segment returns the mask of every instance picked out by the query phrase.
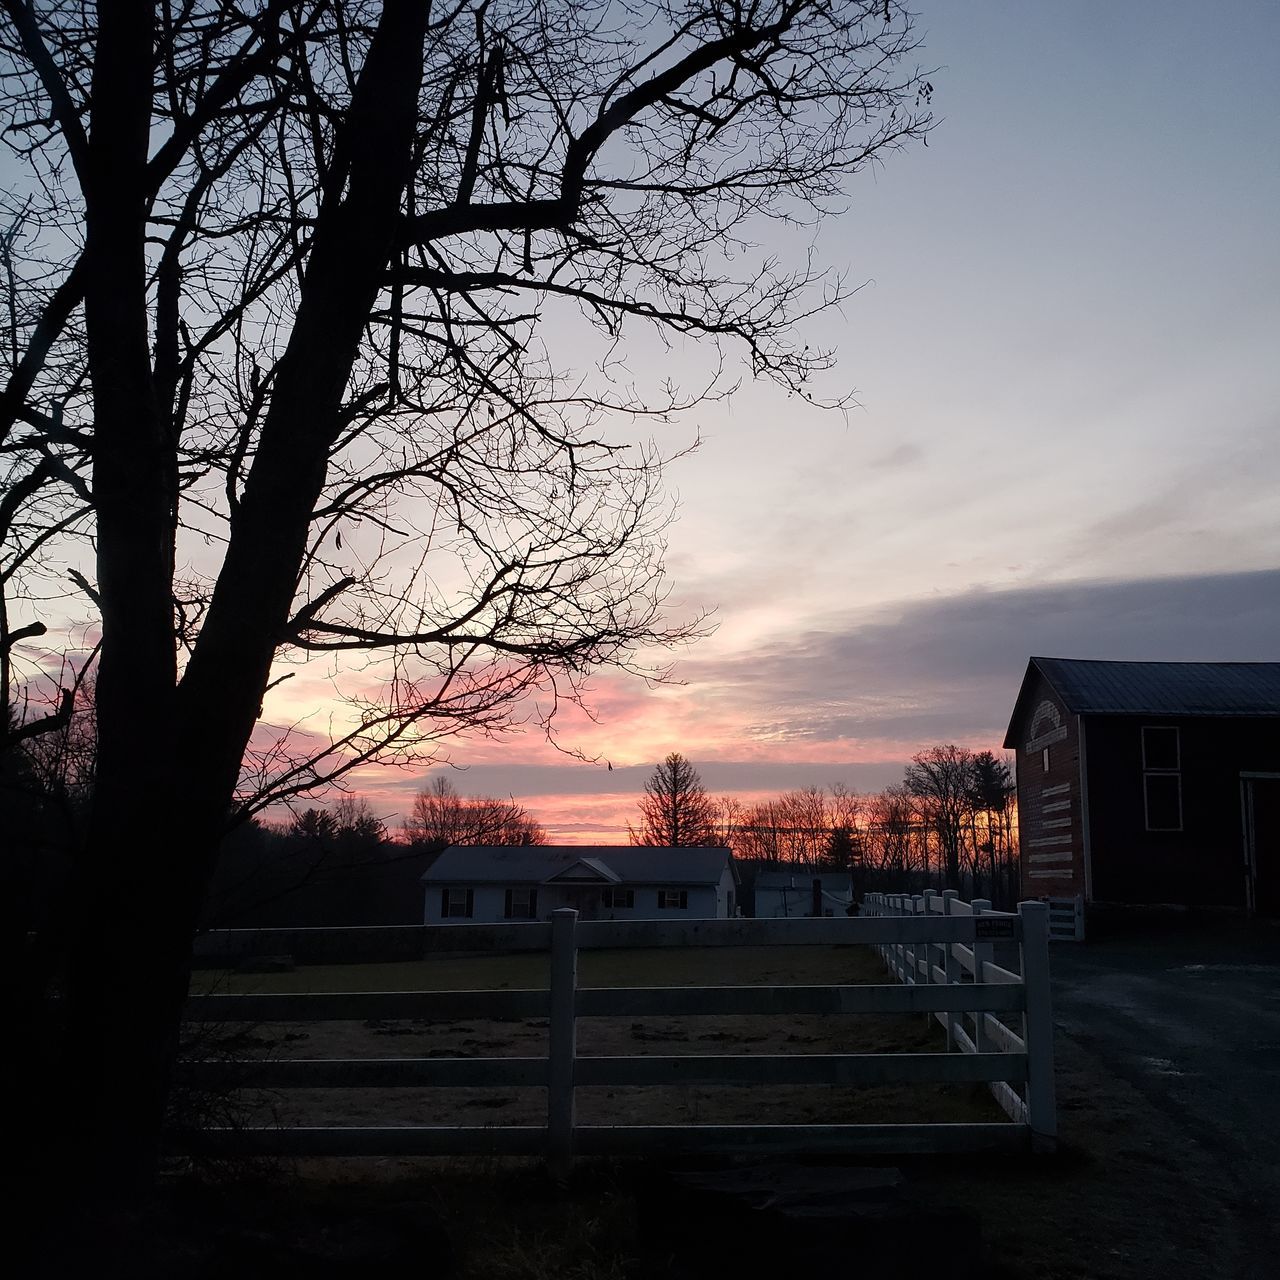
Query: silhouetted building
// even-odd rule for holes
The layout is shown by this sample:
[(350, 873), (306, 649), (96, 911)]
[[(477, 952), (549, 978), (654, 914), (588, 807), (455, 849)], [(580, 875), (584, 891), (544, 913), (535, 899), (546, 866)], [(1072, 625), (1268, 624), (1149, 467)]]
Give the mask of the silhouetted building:
[(1024, 897), (1083, 896), (1087, 904), (1172, 904), (1246, 909), (1268, 915), (1280, 915), (1280, 663), (1117, 662), (1031, 657), (1003, 745), (1015, 751)]

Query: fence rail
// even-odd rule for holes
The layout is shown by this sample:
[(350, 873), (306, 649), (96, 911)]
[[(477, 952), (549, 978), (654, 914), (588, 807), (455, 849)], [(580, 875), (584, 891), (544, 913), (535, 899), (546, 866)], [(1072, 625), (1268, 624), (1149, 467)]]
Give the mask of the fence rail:
[[(939, 941), (883, 944), (878, 949), (889, 968), (910, 991), (935, 986), (964, 990), (968, 985), (1003, 986), (1023, 993), (1015, 1014), (1017, 1029), (997, 1014), (1008, 1012), (988, 1003), (984, 1008), (962, 1011), (943, 1010), (932, 1014), (946, 1030), (948, 1049), (983, 1058), (996, 1053), (1016, 1058), (1025, 1066), (1025, 1075), (990, 1080), (990, 1091), (1011, 1120), (1028, 1125), (1034, 1150), (1051, 1150), (1056, 1144), (1056, 1103), (1048, 958), (1050, 912), (1043, 902), (1022, 902), (1016, 914), (992, 911), (990, 901), (963, 902), (953, 890), (939, 894), (931, 890), (919, 895), (868, 894), (862, 912), (881, 919), (968, 919), (973, 926), (972, 942)], [(1016, 956), (1017, 971), (996, 963), (993, 957), (996, 945)]]
[[(546, 1126), (208, 1129), (189, 1142), (197, 1149), (258, 1154), (544, 1154), (557, 1172), (565, 1171), (575, 1155), (665, 1151), (847, 1152), (888, 1154), (1025, 1147), (1051, 1136), (1039, 1111), (1010, 1112), (1010, 1123), (945, 1125), (898, 1124), (621, 1126), (576, 1124), (575, 1090), (587, 1086), (951, 1083), (986, 1083), (995, 1091), (1031, 1087), (1032, 1057), (1000, 1017), (1029, 1018), (1029, 988), (1022, 977), (985, 958), (973, 912), (897, 912), (886, 905), (856, 919), (580, 922), (573, 910), (556, 911), (551, 924), (434, 926), (426, 950), (437, 950), (444, 934), (455, 951), (551, 951), (551, 976), (548, 990), (377, 992), (195, 996), (188, 1003), (189, 1020), (249, 1022), (396, 1019), (548, 1018), (549, 1048), (546, 1058), (327, 1059), (181, 1063), (180, 1078), (204, 1087), (234, 1087), (248, 1081), (271, 1088), (490, 1087), (533, 1086), (547, 1089)], [(954, 1031), (948, 1045), (966, 1053), (762, 1055), (588, 1056), (577, 1053), (577, 1019), (584, 1017), (799, 1014), (913, 1013), (937, 1018)], [(579, 988), (577, 956), (583, 948), (655, 946), (701, 947), (834, 944), (873, 945), (886, 959), (903, 985)], [(963, 983), (910, 977), (903, 957), (931, 959), (940, 952), (977, 979)], [(270, 930), (265, 937), (234, 939), (238, 955), (287, 950), (292, 937), (312, 930)], [(1042, 937), (1033, 918), (1008, 917), (1013, 936), (1026, 948)], [(967, 1018), (976, 1020), (978, 1041), (958, 1030)], [(356, 949), (368, 951), (367, 934)]]

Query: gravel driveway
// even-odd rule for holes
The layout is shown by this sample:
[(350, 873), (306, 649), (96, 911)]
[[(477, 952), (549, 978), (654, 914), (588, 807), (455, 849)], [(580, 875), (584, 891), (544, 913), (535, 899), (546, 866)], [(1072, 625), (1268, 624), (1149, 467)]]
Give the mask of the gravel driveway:
[(1061, 1029), (1149, 1101), (1192, 1148), (1209, 1157), (1188, 1180), (1188, 1201), (1194, 1200), (1209, 1168), (1214, 1171), (1214, 1193), (1232, 1208), (1243, 1244), (1242, 1277), (1275, 1277), (1280, 1246), (1280, 927), (1271, 922), (1184, 921), (1133, 925), (1122, 934), (1078, 945), (1055, 945), (1052, 955), (1055, 1019)]

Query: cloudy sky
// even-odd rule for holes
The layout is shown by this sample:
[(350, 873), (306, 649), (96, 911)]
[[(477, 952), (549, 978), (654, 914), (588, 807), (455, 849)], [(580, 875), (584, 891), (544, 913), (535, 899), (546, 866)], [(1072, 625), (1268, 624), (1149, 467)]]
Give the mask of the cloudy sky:
[[(602, 760), (590, 765), (558, 755), (532, 734), (450, 747), (458, 790), (521, 798), (560, 840), (610, 840), (623, 834), (645, 775), (666, 751), (684, 751), (713, 791), (753, 793), (837, 780), (867, 790), (897, 779), (909, 754), (936, 741), (998, 747), (1028, 654), (1102, 658), (1280, 660), (1280, 462), (1277, 457), (1280, 314), (1280, 7), (1269, 0), (1041, 4), (920, 0), (918, 8), (939, 122), (928, 146), (894, 157), (856, 182), (848, 210), (817, 233), (819, 254), (866, 286), (814, 336), (838, 344), (841, 364), (827, 391), (856, 389), (859, 407), (846, 416), (808, 411), (757, 385), (690, 417), (659, 442), (674, 449), (700, 431), (703, 446), (668, 476), (682, 512), (669, 546), (673, 610), (716, 609), (716, 634), (677, 656), (678, 686), (656, 689), (606, 674), (595, 681), (596, 720), (565, 724), (564, 741)], [(404, 812), (425, 775), (370, 769), (355, 784), (388, 817)], [(696, 370), (697, 351), (673, 357)]]

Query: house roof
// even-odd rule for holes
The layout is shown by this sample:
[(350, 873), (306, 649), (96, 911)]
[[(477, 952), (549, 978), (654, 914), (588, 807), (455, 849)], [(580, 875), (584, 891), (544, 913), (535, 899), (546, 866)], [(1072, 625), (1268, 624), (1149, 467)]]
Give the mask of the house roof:
[(761, 890), (802, 890), (811, 892), (814, 879), (821, 880), (822, 891), (848, 892), (851, 886), (851, 877), (849, 872), (831, 872), (817, 873), (809, 871), (799, 870), (797, 871), (775, 871), (761, 872), (756, 876), (755, 887), (757, 892)]
[(715, 885), (732, 863), (730, 849), (722, 847), (568, 846), (452, 846), (444, 850), (422, 877), (423, 882), (438, 884), (525, 884), (566, 883), (692, 885)]
[(1069, 711), (1078, 714), (1245, 717), (1280, 716), (1280, 663), (1138, 662), (1069, 659), (1032, 656), (1029, 661), (1004, 743), (1006, 749), (1015, 746), (1015, 731), (1025, 715), (1035, 674), (1043, 676)]

